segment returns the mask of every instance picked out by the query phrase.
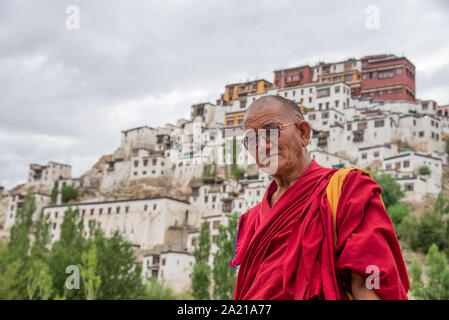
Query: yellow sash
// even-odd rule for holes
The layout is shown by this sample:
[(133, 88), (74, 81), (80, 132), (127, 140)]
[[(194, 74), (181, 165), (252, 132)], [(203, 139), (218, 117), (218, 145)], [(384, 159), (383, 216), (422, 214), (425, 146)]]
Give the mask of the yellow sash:
[[(342, 187), (344, 180), (348, 173), (355, 170), (359, 170), (364, 172), (371, 177), (369, 173), (363, 170), (356, 168), (346, 167), (348, 168), (343, 168), (334, 173), (330, 180), (326, 189), (327, 196), (331, 209), (333, 217), (334, 233), (334, 246), (337, 242), (336, 217), (337, 213), (338, 202), (341, 194)], [(353, 300), (353, 296), (347, 291), (346, 292), (350, 300)]]

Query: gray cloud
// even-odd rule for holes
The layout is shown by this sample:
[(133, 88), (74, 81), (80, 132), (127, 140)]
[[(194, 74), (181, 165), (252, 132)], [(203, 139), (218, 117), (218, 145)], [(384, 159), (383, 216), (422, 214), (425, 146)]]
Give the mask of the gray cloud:
[[(284, 1), (195, 1), (187, 0), (165, 1), (15, 1), (0, 1), (0, 124), (0, 185), (11, 187), (25, 179), (29, 162), (45, 163), (49, 160), (67, 162), (72, 165), (74, 176), (83, 173), (103, 154), (112, 152), (119, 143), (121, 130), (142, 125), (161, 126), (182, 117), (189, 117), (189, 105), (202, 101), (216, 101), (225, 84), (259, 77), (272, 81), (274, 69), (321, 61), (338, 61), (346, 58), (386, 52), (407, 56), (417, 67), (417, 97), (432, 98), (440, 104), (449, 104), (449, 88), (447, 76), (449, 61), (449, 47), (444, 43), (448, 36), (449, 24), (446, 18), (449, 8), (445, 1), (328, 1), (314, 2)], [(74, 3), (80, 7), (81, 30), (66, 30), (65, 25), (65, 7)], [(380, 15), (380, 30), (368, 30), (365, 26), (367, 5), (378, 5)]]

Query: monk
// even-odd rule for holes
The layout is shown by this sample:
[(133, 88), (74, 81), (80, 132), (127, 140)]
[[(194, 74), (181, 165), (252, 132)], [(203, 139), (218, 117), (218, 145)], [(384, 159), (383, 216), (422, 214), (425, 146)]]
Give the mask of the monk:
[[(337, 168), (325, 168), (309, 158), (307, 149), (311, 136), (311, 126), (304, 118), (300, 110), (294, 102), (278, 96), (265, 96), (255, 101), (246, 112), (243, 124), (244, 131), (263, 132), (277, 130), (277, 139), (269, 139), (270, 135), (257, 134), (254, 140), (245, 136), (243, 142), (262, 170), (274, 162), (278, 165), (273, 175), (273, 179), (263, 197), (262, 201), (240, 216), (234, 258), (228, 263), (232, 266), (240, 266), (235, 289), (234, 299), (331, 299), (336, 300), (359, 299), (407, 299), (409, 284), (406, 268), (392, 223), (381, 199), (381, 188), (368, 174), (361, 170), (351, 171), (344, 180), (337, 210), (336, 222), (334, 226), (331, 209), (326, 196), (326, 186)], [(266, 150), (263, 160), (258, 157), (260, 148)], [(334, 245), (334, 230), (335, 226), (338, 235)]]

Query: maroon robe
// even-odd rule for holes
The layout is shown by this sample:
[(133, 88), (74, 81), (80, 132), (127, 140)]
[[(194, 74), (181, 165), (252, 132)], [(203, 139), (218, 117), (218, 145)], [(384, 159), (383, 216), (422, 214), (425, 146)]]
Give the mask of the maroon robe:
[(352, 171), (346, 176), (338, 205), (336, 223), (338, 243), (334, 245), (334, 229), (331, 209), (326, 194), (327, 183), (338, 168), (329, 169), (320, 166), (314, 159), (296, 183), (285, 191), (271, 209), (269, 200), (278, 187), (273, 179), (260, 202), (240, 217), (234, 258), (229, 262), (232, 267), (240, 265), (233, 299), (349, 299), (346, 291), (350, 292), (351, 271), (359, 274), (365, 279), (372, 274), (369, 266), (376, 266), (379, 271), (379, 288), (373, 288), (382, 299), (407, 299), (409, 281), (398, 241), (391, 221), (380, 198), (381, 188), (372, 178), (360, 171)]

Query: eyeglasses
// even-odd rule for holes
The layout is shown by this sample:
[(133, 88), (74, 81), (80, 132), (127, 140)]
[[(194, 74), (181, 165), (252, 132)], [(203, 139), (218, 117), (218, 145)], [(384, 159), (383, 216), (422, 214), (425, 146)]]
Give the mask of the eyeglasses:
[[(255, 139), (255, 148), (257, 148), (259, 144), (259, 135), (260, 131), (262, 133), (261, 135), (268, 145), (270, 142), (270, 136), (271, 130), (277, 130), (278, 138), (279, 138), (281, 133), (281, 129), (282, 129), (288, 126), (296, 124), (300, 122), (292, 122), (294, 123), (290, 123), (281, 125), (271, 125), (261, 129), (256, 130), (252, 129), (246, 131), (245, 134), (244, 138), (242, 140), (243, 144), (246, 149), (248, 149), (249, 145), (250, 137), (252, 142), (254, 137)], [(251, 131), (251, 134), (246, 133)], [(253, 145), (250, 146), (253, 147)]]

